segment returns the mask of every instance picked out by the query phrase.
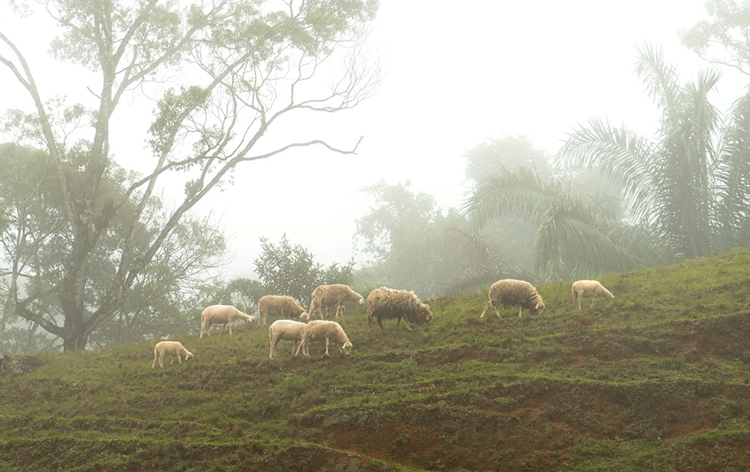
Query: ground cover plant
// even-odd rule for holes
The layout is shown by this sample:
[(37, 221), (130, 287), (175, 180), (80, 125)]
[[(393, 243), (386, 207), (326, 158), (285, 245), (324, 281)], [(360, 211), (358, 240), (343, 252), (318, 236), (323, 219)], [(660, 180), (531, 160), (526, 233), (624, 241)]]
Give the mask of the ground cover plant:
[(292, 358), (290, 342), (280, 342), (276, 360), (268, 359), (268, 327), (243, 326), (228, 334), (199, 339), (197, 334), (178, 338), (196, 357), (187, 362), (151, 369), (154, 343), (132, 344), (94, 351), (42, 355), (45, 365), (30, 374), (0, 376), (0, 470), (320, 470), (357, 471), (430, 470), (741, 470), (750, 460), (750, 248), (659, 268), (608, 274), (599, 278), (616, 298), (574, 311), (569, 282), (537, 286), (548, 308), (543, 315), (518, 317), (516, 308), (501, 310), (502, 320), (491, 313), (478, 320), (488, 294), (484, 291), (465, 296), (430, 300), (434, 323), (409, 330), (391, 320), (369, 331), (361, 306), (339, 319), (354, 345), (352, 356), (343, 357), (333, 348), (331, 358), (322, 358), (323, 345), (313, 344), (310, 358)]

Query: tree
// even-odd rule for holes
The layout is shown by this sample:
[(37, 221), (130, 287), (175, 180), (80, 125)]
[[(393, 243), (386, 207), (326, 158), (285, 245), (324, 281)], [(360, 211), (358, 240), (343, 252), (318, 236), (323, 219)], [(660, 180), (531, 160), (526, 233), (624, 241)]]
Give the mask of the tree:
[(256, 270), (265, 294), (286, 295), (293, 297), (304, 306), (309, 306), (312, 292), (318, 285), (338, 283), (350, 285), (353, 281), (353, 272), (354, 262), (350, 261), (344, 265), (333, 263), (325, 270), (321, 264), (315, 262), (313, 254), (301, 245), (292, 246), (285, 234), (277, 245), (269, 242), (267, 238), (261, 238), (261, 245), (262, 253), (255, 261)]
[(707, 99), (719, 80), (719, 74), (711, 70), (701, 73), (696, 82), (681, 85), (673, 68), (664, 63), (660, 53), (648, 47), (639, 48), (640, 55), (637, 70), (662, 113), (656, 140), (651, 140), (623, 127), (617, 128), (602, 120), (591, 120), (589, 126), (574, 130), (557, 157), (575, 164), (598, 169), (623, 189), (626, 205), (633, 220), (653, 233), (667, 259), (661, 262), (710, 255), (713, 251), (729, 249), (732, 244), (747, 243), (747, 217), (750, 200), (747, 143), (750, 96), (739, 101), (727, 123), (722, 128), (720, 114)]
[(732, 0), (706, 0), (705, 7), (710, 19), (701, 20), (688, 30), (682, 32), (680, 36), (683, 44), (703, 59), (715, 64), (729, 67), (746, 75), (750, 75), (750, 32), (748, 28), (750, 13), (750, 5), (746, 2), (739, 3)]
[[(50, 162), (47, 154), (11, 144), (0, 145), (0, 167), (15, 169), (13, 173), (0, 173), (0, 248), (0, 261), (6, 262), (9, 268), (0, 273), (0, 280), (7, 283), (4, 292), (6, 303), (0, 328), (7, 323), (18, 324), (15, 315), (6, 307), (12, 307), (11, 286), (15, 283), (25, 290), (40, 290), (49, 280), (43, 274), (57, 274), (61, 269), (61, 261), (70, 250), (71, 241), (67, 233), (59, 181), (49, 173)], [(218, 265), (226, 247), (224, 238), (207, 219), (200, 221), (183, 218), (124, 296), (124, 302), (115, 315), (105, 321), (91, 337), (91, 343), (98, 346), (151, 339), (186, 331), (184, 311), (180, 303), (192, 287), (204, 283)], [(112, 222), (112, 231), (101, 235), (98, 248), (88, 257), (87, 264), (91, 279), (87, 284), (84, 302), (88, 305), (97, 305), (116, 272), (112, 254), (117, 254), (119, 228), (128, 222), (127, 215), (134, 209), (125, 208)], [(42, 314), (47, 331), (52, 332), (62, 323), (61, 314), (53, 291), (49, 296), (34, 301), (35, 312)], [(103, 177), (101, 188), (106, 190), (106, 195), (116, 195), (124, 192), (118, 177), (122, 172), (113, 164), (113, 174)], [(148, 205), (148, 214), (158, 221), (163, 211), (159, 200), (154, 198)], [(33, 336), (40, 337), (36, 327), (22, 332), (24, 337)], [(137, 232), (147, 235), (153, 228), (141, 225)], [(147, 236), (135, 240), (136, 247), (148, 242)]]
[[(536, 234), (534, 238), (535, 270), (538, 278), (563, 279), (594, 275), (608, 271), (631, 269), (639, 265), (639, 260), (624, 247), (622, 239), (617, 237), (619, 233), (619, 218), (598, 201), (586, 198), (572, 191), (570, 184), (551, 176), (544, 180), (533, 170), (526, 167), (521, 167), (511, 170), (504, 169), (481, 182), (467, 200), (462, 210), (479, 229), (490, 222), (509, 215), (516, 215), (524, 220), (533, 222), (536, 228)], [(519, 269), (505, 266), (500, 268), (508, 271), (504, 276), (510, 276)]]
[[(358, 53), (363, 27), (373, 19), (379, 4), (374, 0), (328, 0), (289, 2), (239, 0), (196, 3), (183, 7), (181, 2), (142, 0), (135, 2), (59, 0), (39, 0), (61, 33), (52, 44), (53, 55), (90, 71), (98, 77), (98, 85), (82, 83), (93, 94), (96, 105), (91, 108), (46, 99), (21, 48), (0, 30), (0, 61), (35, 105), (33, 113), (12, 112), (9, 129), (26, 143), (42, 143), (48, 154), (50, 170), (59, 184), (65, 227), (57, 234), (68, 239), (55, 272), (26, 274), (12, 268), (9, 296), (13, 311), (62, 339), (64, 350), (84, 349), (91, 333), (125, 306), (127, 294), (167, 242), (181, 220), (206, 194), (227, 181), (236, 165), (278, 155), (288, 150), (318, 145), (342, 154), (355, 153), (357, 145), (344, 149), (322, 140), (293, 140), (279, 144), (264, 138), (285, 117), (313, 112), (325, 114), (353, 108), (373, 93), (379, 81), (377, 64), (364, 66), (367, 58)], [(112, 120), (125, 94), (137, 89), (159, 97), (147, 137), (154, 166), (144, 175), (122, 174), (123, 192), (115, 193), (103, 188), (113, 170)], [(87, 295), (92, 284), (99, 282), (89, 262), (109, 236), (117, 241), (117, 250), (110, 253), (112, 276), (100, 289), (102, 295), (94, 298)], [(184, 185), (184, 192), (174, 206), (155, 216), (149, 206), (166, 178), (169, 186)], [(62, 326), (51, 323), (39, 309), (40, 302), (52, 300), (64, 320)], [(328, 88), (313, 80), (321, 76), (333, 78)], [(20, 277), (28, 277), (35, 284), (19, 284)], [(167, 88), (158, 85), (182, 77)], [(33, 2), (16, 1), (15, 5), (28, 6)]]
[(403, 288), (413, 290), (422, 297), (429, 297), (439, 293), (459, 276), (460, 265), (444, 237), (445, 231), (463, 222), (463, 218), (454, 211), (450, 211), (444, 216), (431, 195), (411, 192), (410, 183), (390, 185), (382, 181), (363, 189), (374, 197), (375, 203), (368, 214), (358, 219), (355, 240), (364, 243), (363, 251), (373, 256), (369, 265), (358, 272), (357, 277), (359, 285), (387, 285), (394, 288)]

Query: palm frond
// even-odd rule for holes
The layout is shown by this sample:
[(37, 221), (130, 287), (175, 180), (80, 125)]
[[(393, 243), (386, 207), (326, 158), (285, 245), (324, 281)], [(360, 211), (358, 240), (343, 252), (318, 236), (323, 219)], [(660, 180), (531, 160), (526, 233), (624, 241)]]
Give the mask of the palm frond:
[(544, 183), (533, 170), (522, 167), (510, 171), (503, 168), (497, 174), (488, 176), (479, 183), (473, 193), (464, 203), (461, 210), (463, 215), (468, 217), (473, 224), (480, 227), (493, 220), (509, 214), (516, 214), (525, 218), (536, 219), (542, 214), (552, 196), (559, 192), (559, 185), (555, 183)]

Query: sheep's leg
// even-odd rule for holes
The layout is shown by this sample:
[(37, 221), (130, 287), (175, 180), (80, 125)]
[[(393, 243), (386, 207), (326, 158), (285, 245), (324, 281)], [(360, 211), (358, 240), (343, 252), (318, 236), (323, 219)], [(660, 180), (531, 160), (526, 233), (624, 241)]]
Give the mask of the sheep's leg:
[(181, 353), (178, 352), (176, 355), (177, 358), (180, 365), (182, 362), (181, 357)]
[(230, 337), (232, 334), (232, 328), (233, 320), (230, 319), (228, 322), (229, 332)]
[(325, 356), (329, 356), (329, 339), (327, 336), (325, 339), (326, 348), (325, 351)]
[(592, 302), (591, 300), (590, 308), (593, 309), (595, 298), (596, 297), (592, 297)]
[[(276, 345), (274, 341), (274, 340), (273, 336), (270, 340), (270, 345), (269, 358), (272, 359), (274, 358), (275, 353), (275, 349)], [(293, 355), (294, 353), (294, 349), (292, 353)]]
[(300, 344), (297, 349), (297, 350), (294, 355), (295, 358), (298, 357), (299, 352), (305, 347), (308, 338), (304, 338), (303, 336), (303, 338), (300, 343)]
[(519, 312), (519, 317), (522, 317), (523, 311), (523, 307), (521, 304)]
[[(405, 325), (407, 329), (407, 330), (411, 331), (412, 330), (410, 326), (406, 317), (402, 318), (404, 319)], [(400, 318), (399, 319), (400, 321)]]
[(152, 369), (156, 367), (155, 366), (157, 362), (158, 354), (155, 354), (153, 363), (152, 364)]
[(163, 368), (163, 363), (164, 353), (159, 353), (159, 362), (160, 368)]
[(491, 302), (488, 302), (485, 307), (483, 311), (480, 316), (480, 318), (481, 320), (484, 316), (486, 312), (490, 307), (491, 306)]
[(293, 340), (292, 352), (292, 356), (294, 354), (297, 346), (297, 340), (295, 340), (297, 339)]
[(170, 365), (172, 365), (175, 357), (175, 355), (172, 355), (170, 358)]
[(382, 317), (380, 316), (378, 316), (377, 319), (378, 324), (383, 332), (384, 330), (384, 328), (382, 322)]
[(208, 335), (208, 331), (206, 327), (207, 323), (207, 321), (206, 320), (202, 320), (201, 326), (200, 337), (201, 339), (203, 336), (204, 330), (205, 330), (207, 335)]

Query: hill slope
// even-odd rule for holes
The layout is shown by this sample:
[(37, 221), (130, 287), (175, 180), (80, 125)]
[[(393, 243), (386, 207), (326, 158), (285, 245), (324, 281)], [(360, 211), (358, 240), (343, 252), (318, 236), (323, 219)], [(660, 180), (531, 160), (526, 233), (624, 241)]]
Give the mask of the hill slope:
[(538, 286), (548, 308), (543, 316), (517, 318), (515, 309), (504, 309), (502, 321), (493, 316), (477, 319), (486, 301), (486, 293), (433, 301), (434, 323), (409, 332), (389, 320), (383, 333), (375, 326), (369, 334), (361, 311), (340, 319), (355, 347), (352, 357), (321, 359), (322, 347), (314, 344), (311, 359), (291, 359), (289, 342), (280, 343), (278, 359), (268, 360), (268, 337), (266, 328), (236, 328), (234, 336), (186, 337), (180, 339), (197, 357), (184, 364), (151, 370), (153, 343), (121, 346), (99, 351), (46, 355), (47, 364), (31, 374), (0, 377), (0, 470), (332, 470), (343, 471), (549, 469), (602, 470), (693, 470), (745, 468), (750, 456), (750, 249), (666, 267), (604, 276), (599, 279), (616, 295), (614, 301), (597, 300), (595, 308), (574, 312), (568, 283)]

